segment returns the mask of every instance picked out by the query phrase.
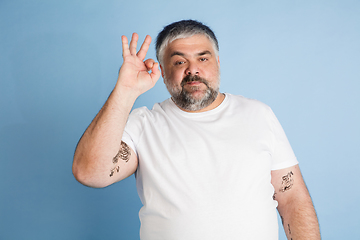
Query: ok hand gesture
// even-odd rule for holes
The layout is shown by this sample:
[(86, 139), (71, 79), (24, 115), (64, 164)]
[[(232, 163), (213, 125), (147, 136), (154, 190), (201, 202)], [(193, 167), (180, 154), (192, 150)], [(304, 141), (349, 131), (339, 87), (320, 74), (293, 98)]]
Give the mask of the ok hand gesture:
[(117, 84), (135, 94), (138, 96), (143, 93), (152, 88), (158, 80), (160, 76), (159, 64), (152, 59), (148, 59), (144, 61), (151, 42), (151, 37), (147, 35), (139, 51), (137, 53), (136, 51), (138, 39), (138, 34), (133, 33), (131, 41), (129, 46), (127, 37), (122, 35), (123, 64), (120, 69), (119, 73), (118, 82)]

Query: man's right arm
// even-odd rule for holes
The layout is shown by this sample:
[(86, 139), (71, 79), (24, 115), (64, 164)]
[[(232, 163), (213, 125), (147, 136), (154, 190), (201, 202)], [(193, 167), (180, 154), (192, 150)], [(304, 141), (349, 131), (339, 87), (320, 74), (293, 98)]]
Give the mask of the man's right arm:
[(147, 52), (151, 41), (150, 35), (146, 37), (138, 53), (136, 50), (138, 35), (134, 33), (129, 47), (127, 38), (123, 36), (122, 39), (124, 63), (120, 69), (118, 80), (114, 89), (105, 104), (93, 120), (81, 138), (76, 148), (73, 164), (73, 174), (78, 181), (85, 185), (98, 188), (107, 186), (113, 183), (121, 180), (129, 176), (135, 172), (138, 162), (137, 157), (131, 148), (121, 140), (128, 116), (137, 97), (153, 87), (160, 76), (158, 63), (151, 59), (144, 61)]

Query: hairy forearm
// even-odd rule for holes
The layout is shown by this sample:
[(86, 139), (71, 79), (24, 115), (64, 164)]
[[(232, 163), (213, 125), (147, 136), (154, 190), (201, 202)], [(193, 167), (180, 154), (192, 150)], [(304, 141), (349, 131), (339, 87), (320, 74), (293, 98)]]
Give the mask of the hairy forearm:
[(289, 240), (317, 240), (321, 239), (320, 234), (318, 221), (315, 210), (312, 203), (310, 196), (303, 196), (293, 200), (291, 204), (278, 208), (281, 218), (286, 235)]
[(121, 147), (121, 139), (126, 122), (134, 102), (136, 98), (129, 94), (129, 92), (120, 88), (115, 88), (102, 108), (84, 133), (79, 142), (74, 155), (73, 170), (74, 176), (83, 184), (94, 187), (102, 187), (111, 183), (112, 179), (106, 178), (113, 167), (113, 160)]
[[(86, 185), (94, 187), (103, 187), (120, 180), (130, 175), (136, 170), (137, 164), (137, 158), (133, 155), (130, 157), (132, 150), (124, 143), (121, 140), (128, 116), (137, 97), (141, 94), (152, 88), (160, 77), (159, 65), (153, 59), (148, 59), (144, 61), (146, 54), (151, 42), (151, 37), (147, 36), (138, 52), (136, 52), (138, 36), (135, 32), (129, 46), (128, 39), (122, 35), (123, 59), (123, 64), (120, 69), (117, 83), (113, 91), (102, 108), (83, 135), (79, 142), (74, 156), (73, 169), (74, 175), (78, 181)], [(115, 179), (114, 175), (115, 172), (119, 173)], [(124, 161), (117, 161), (122, 157)], [(120, 172), (121, 166), (125, 168)]]

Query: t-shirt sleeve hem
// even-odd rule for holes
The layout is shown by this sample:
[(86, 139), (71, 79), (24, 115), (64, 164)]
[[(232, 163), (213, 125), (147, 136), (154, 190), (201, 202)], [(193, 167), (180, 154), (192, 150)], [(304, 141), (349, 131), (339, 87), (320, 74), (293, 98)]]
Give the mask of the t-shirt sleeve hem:
[(129, 135), (125, 132), (124, 132), (122, 137), (122, 141), (126, 143), (135, 153), (138, 157), (138, 154), (134, 143)]
[(296, 158), (289, 160), (285, 162), (280, 163), (273, 165), (271, 170), (278, 170), (286, 168), (291, 167), (298, 164), (299, 163)]

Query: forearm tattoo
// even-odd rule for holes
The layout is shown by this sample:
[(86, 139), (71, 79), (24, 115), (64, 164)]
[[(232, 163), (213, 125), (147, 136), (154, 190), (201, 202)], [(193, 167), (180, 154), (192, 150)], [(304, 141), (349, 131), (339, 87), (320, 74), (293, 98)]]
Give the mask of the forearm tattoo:
[(289, 225), (288, 223), (288, 230), (290, 236), (291, 234), (290, 223)]
[(293, 176), (293, 172), (291, 170), (288, 174), (283, 176), (282, 179), (282, 185), (280, 189), (281, 192), (285, 192), (291, 189), (294, 183), (294, 181), (292, 177)]
[(291, 238), (289, 239), (292, 240), (294, 239), (291, 237), (291, 233), (290, 224), (288, 224), (288, 231), (289, 235)]
[[(289, 237), (290, 235), (290, 240), (293, 240), (292, 236), (291, 238), (291, 233), (290, 224), (287, 225), (288, 229), (287, 228), (288, 232)], [(281, 220), (283, 227), (284, 225), (284, 230), (286, 231), (284, 224), (284, 220), (282, 216), (280, 215)]]
[(125, 142), (121, 141), (121, 145), (119, 150), (115, 157), (112, 159), (113, 165), (114, 163), (115, 165), (110, 171), (110, 177), (112, 177), (113, 176), (115, 172), (119, 172), (120, 170), (120, 166), (118, 165), (116, 165), (120, 159), (124, 161), (125, 161), (126, 164), (129, 160), (131, 155), (131, 151), (129, 147)]

